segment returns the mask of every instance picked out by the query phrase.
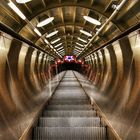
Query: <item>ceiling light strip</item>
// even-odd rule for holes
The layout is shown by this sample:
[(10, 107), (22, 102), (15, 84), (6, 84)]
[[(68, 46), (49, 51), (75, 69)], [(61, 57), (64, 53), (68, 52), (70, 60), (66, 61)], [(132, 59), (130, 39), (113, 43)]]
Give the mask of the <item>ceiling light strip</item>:
[(17, 6), (10, 0), (8, 3), (8, 6), (20, 17), (24, 20), (26, 19), (25, 15), (21, 12)]
[(50, 17), (42, 21), (37, 24), (37, 27), (42, 27), (48, 24), (54, 20), (54, 17)]
[(58, 46), (62, 45), (62, 43), (60, 43), (55, 46), (53, 47), (55, 48), (60, 47)]
[(59, 48), (56, 50), (60, 50), (63, 49), (63, 46)]
[(47, 35), (46, 38), (49, 38), (53, 36), (58, 33), (57, 29), (56, 31), (54, 31)]
[(55, 44), (57, 42), (61, 40), (61, 38), (59, 38), (53, 41), (51, 41), (51, 44)]
[(83, 47), (83, 45), (77, 42), (76, 43), (76, 44), (82, 47)]
[(16, 0), (16, 2), (21, 4), (24, 3), (24, 4), (31, 1), (32, 0)]
[(34, 32), (36, 32), (38, 36), (42, 36), (42, 35), (37, 28), (34, 28)]
[[(43, 41), (45, 39), (43, 38), (41, 33), (40, 32), (36, 27), (35, 29), (35, 25), (34, 27), (30, 22), (25, 16), (14, 3), (10, 0), (7, 2), (9, 3), (7, 3), (10, 8), (20, 17), (24, 20), (25, 20), (26, 23), (30, 25), (30, 26), (34, 31), (36, 34), (40, 36)], [(53, 48), (51, 44), (49, 42), (48, 46), (49, 45), (51, 49)], [(43, 50), (47, 52), (46, 53), (50, 54), (51, 56), (51, 54), (45, 50)], [(46, 44), (46, 41), (45, 42)], [(54, 55), (54, 57), (55, 57), (55, 56)]]
[(84, 30), (80, 30), (80, 32), (87, 36), (91, 37), (93, 35), (88, 32)]
[(83, 41), (81, 42), (87, 43), (87, 41), (83, 39), (82, 40), (79, 36), (78, 39), (78, 40)]
[[(122, 0), (121, 2), (114, 11), (108, 19), (107, 21), (106, 19), (106, 21), (99, 29), (96, 33), (91, 39), (88, 43), (84, 48), (83, 50), (79, 55), (88, 47), (91, 43), (99, 34), (104, 28), (107, 24), (108, 26), (108, 24), (116, 15), (120, 10), (122, 7), (127, 1), (128, 0)], [(78, 57), (79, 57), (79, 56), (78, 55)]]
[(83, 16), (84, 19), (89, 22), (96, 25), (101, 25), (101, 22), (91, 17), (87, 16)]

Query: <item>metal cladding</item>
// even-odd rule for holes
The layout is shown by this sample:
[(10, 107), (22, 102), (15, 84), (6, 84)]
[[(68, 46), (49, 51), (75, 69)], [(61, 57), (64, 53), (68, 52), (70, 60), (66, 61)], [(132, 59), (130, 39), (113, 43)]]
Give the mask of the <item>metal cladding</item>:
[[(33, 121), (33, 119), (37, 114), (47, 100), (51, 95), (51, 91), (53, 91), (58, 82), (56, 78), (49, 84), (50, 87), (46, 86), (49, 79), (54, 75), (50, 72), (51, 70), (49, 56), (42, 52), (22, 42), (21, 42), (2, 32), (0, 34), (0, 140), (18, 140), (27, 128)], [(59, 77), (61, 78), (63, 72)]]
[[(82, 86), (91, 99), (92, 104), (95, 99), (95, 101), (108, 120), (108, 124), (112, 126), (108, 130), (113, 129), (115, 133), (123, 140), (140, 140), (140, 0), (32, 0), (25, 4), (20, 4), (15, 1), (17, 0), (0, 0), (0, 85), (0, 140), (27, 140), (26, 133), (30, 132), (30, 128), (50, 97), (65, 73), (64, 70), (69, 69), (78, 71), (79, 73), (74, 72)], [(65, 56), (71, 56), (75, 55), (78, 59), (70, 64), (71, 63), (63, 63), (61, 57)], [(96, 25), (89, 22), (84, 19), (84, 15), (98, 20), (102, 25)], [(37, 27), (38, 23), (39, 23), (50, 17), (54, 17), (54, 20), (42, 27)], [(76, 113), (62, 112), (56, 113), (54, 110), (53, 114), (62, 116), (76, 116)], [(82, 116), (90, 113), (84, 111), (78, 114)], [(49, 112), (44, 112), (44, 116), (53, 115)], [(45, 37), (53, 32), (57, 33), (47, 38)], [(57, 109), (61, 109), (61, 106), (57, 106), (60, 102), (56, 103)], [(88, 42), (87, 44), (78, 39), (79, 38)], [(59, 135), (60, 130), (54, 129), (57, 133)], [(108, 133), (109, 137), (111, 137), (112, 133)], [(81, 134), (84, 130), (79, 130)], [(45, 128), (43, 131), (48, 132)], [(67, 133), (70, 131), (67, 128)], [(87, 76), (88, 80), (84, 77)], [(56, 40), (60, 38), (57, 42)]]
[[(97, 47), (104, 44), (104, 43), (117, 36), (121, 33), (133, 26), (139, 23), (140, 1), (138, 0), (49, 0), (33, 0), (24, 4), (20, 4), (13, 0), (1, 0), (0, 3), (1, 3), (0, 7), (1, 13), (1, 21), (0, 23), (6, 25), (13, 30), (34, 43), (44, 50), (44, 48), (50, 53), (52, 53), (50, 48), (54, 44), (47, 46), (43, 40), (46, 38), (46, 35), (54, 31), (58, 30), (58, 34), (46, 39), (50, 43), (58, 38), (61, 38), (61, 42), (63, 43), (63, 47), (65, 51), (65, 55), (74, 55), (75, 46), (76, 42), (78, 42), (84, 46), (84, 42), (78, 41), (78, 37), (82, 38), (83, 40), (90, 41), (93, 46)], [(50, 23), (42, 27), (38, 27), (38, 23), (43, 22), (50, 17), (54, 17), (54, 20)], [(19, 16), (19, 12), (15, 11), (9, 5), (8, 7), (9, 1), (15, 5), (24, 15), (26, 19), (21, 16)], [(100, 25), (96, 25), (91, 23), (84, 19), (84, 15), (85, 16), (91, 17), (90, 21), (97, 20), (102, 24)], [(92, 35), (93, 37), (97, 33), (100, 32), (98, 36), (91, 42)], [(102, 31), (98, 30), (105, 24), (106, 25)], [(85, 55), (87, 50), (85, 48), (82, 54)], [(90, 47), (90, 43), (88, 49), (88, 51)]]
[(81, 75), (79, 75), (82, 84), (86, 91), (89, 95), (91, 99), (93, 98), (98, 105), (105, 114), (111, 124), (116, 131), (122, 139), (131, 140), (138, 140), (140, 136), (139, 134), (140, 124), (140, 57), (140, 29), (117, 41), (93, 53), (87, 60), (88, 65), (88, 69), (85, 69), (85, 72), (88, 78), (93, 84), (95, 86), (90, 86), (89, 84), (85, 83), (85, 79), (81, 79)]

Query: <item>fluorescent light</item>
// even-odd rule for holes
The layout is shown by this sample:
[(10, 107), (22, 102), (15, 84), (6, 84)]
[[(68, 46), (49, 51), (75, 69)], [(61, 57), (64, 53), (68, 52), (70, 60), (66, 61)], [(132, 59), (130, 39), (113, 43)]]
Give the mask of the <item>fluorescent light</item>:
[(57, 51), (60, 53), (64, 53), (64, 50), (60, 50), (62, 51)]
[(39, 35), (37, 36), (41, 36), (42, 35), (37, 28), (34, 28), (34, 31)]
[(56, 48), (61, 45), (63, 44), (61, 43), (60, 43), (55, 46), (53, 47)]
[(80, 52), (82, 51), (75, 49), (75, 51)]
[(76, 52), (76, 54), (80, 52), (74, 51), (75, 54)]
[(54, 17), (50, 17), (46, 19), (37, 24), (37, 27), (41, 27), (46, 25), (53, 21), (54, 19)]
[(49, 45), (49, 44), (48, 40), (44, 39), (45, 43)]
[(53, 36), (59, 32), (57, 31), (55, 31), (51, 33), (46, 36), (46, 38), (52, 37)]
[(88, 32), (83, 30), (80, 30), (80, 32), (90, 37), (93, 35)]
[(64, 49), (60, 49), (62, 50), (58, 50), (58, 52), (64, 52)]
[(59, 38), (55, 40), (50, 43), (53, 44), (61, 40), (61, 38)]
[(76, 44), (82, 47), (83, 47), (83, 45), (77, 42), (76, 43)]
[(76, 46), (75, 47), (75, 48), (82, 49), (80, 47)]
[(53, 49), (53, 47), (54, 46), (50, 45), (50, 48)]
[(76, 47), (74, 48), (81, 51), (81, 49)]
[(63, 47), (63, 46), (59, 48), (56, 50), (61, 50)]
[(73, 51), (82, 52), (80, 50), (76, 50), (76, 49)]
[(17, 3), (26, 3), (32, 0), (16, 0)]
[(78, 40), (83, 41), (81, 42), (87, 43), (87, 41), (82, 39), (79, 37), (78, 36)]
[(20, 16), (24, 21), (26, 19), (25, 15), (20, 11), (12, 1), (9, 1), (8, 6), (14, 11), (15, 11), (18, 16)]
[(63, 55), (66, 54), (64, 53), (66, 52), (63, 52), (59, 54)]
[(63, 51), (57, 51), (60, 53), (65, 53), (64, 49)]
[(101, 23), (97, 20), (88, 16), (83, 16), (85, 20), (93, 24), (97, 25), (101, 25)]

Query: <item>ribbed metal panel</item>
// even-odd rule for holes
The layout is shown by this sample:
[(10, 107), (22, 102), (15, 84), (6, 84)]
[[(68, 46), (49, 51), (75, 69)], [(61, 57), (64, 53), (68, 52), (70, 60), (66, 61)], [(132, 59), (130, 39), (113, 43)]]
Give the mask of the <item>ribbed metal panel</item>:
[(49, 117), (45, 118), (40, 118), (39, 121), (39, 126), (44, 127), (60, 127), (58, 126), (65, 127), (87, 127), (100, 126), (100, 118), (98, 117), (54, 117), (48, 118)]
[[(68, 95), (68, 91), (62, 91), (64, 92), (60, 91), (59, 93), (57, 90), (55, 95), (53, 95), (52, 99), (61, 99), (62, 100), (69, 99), (73, 100), (71, 99), (87, 99), (89, 98), (85, 95), (83, 95), (85, 94), (80, 92), (82, 91), (77, 91), (79, 90), (75, 91), (71, 91)], [(69, 91), (72, 89), (68, 89)], [(67, 94), (66, 95), (66, 93), (67, 93)]]
[(49, 110), (89, 110), (93, 108), (89, 105), (48, 105), (46, 109)]
[(52, 100), (48, 103), (54, 105), (90, 105), (90, 104), (89, 100), (79, 100), (81, 99), (74, 100), (76, 99), (70, 100), (62, 100), (56, 99), (58, 100)]
[(75, 111), (66, 111), (61, 110), (57, 111), (47, 111), (43, 112), (43, 116), (46, 117), (91, 117), (94, 116), (92, 117), (96, 116), (96, 111), (85, 111), (81, 110)]
[[(78, 87), (78, 81), (74, 80), (73, 79), (74, 75), (70, 72), (67, 72), (65, 76), (67, 75), (67, 78), (63, 78), (62, 82), (60, 84), (61, 86), (57, 88), (57, 89), (51, 100), (47, 106), (42, 114), (43, 114), (43, 116), (39, 118), (38, 125), (36, 128), (34, 128), (33, 140), (106, 140), (106, 128), (101, 125), (100, 119), (97, 115), (96, 117), (96, 112), (91, 106), (87, 96), (81, 88), (80, 85)], [(71, 86), (74, 85), (76, 86)]]
[(105, 140), (106, 138), (106, 131), (105, 127), (36, 127), (34, 130), (34, 140), (44, 140), (48, 139), (53, 140), (51, 139), (59, 140), (57, 139), (66, 140)]

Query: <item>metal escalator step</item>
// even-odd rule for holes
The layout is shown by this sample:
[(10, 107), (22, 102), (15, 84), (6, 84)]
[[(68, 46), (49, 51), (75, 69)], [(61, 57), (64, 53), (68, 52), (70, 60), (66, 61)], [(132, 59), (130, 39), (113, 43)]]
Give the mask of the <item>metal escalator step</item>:
[(50, 103), (48, 104), (59, 105), (90, 105), (90, 104), (89, 100), (52, 100), (48, 102)]
[(43, 116), (48, 117), (92, 117), (96, 116), (96, 111), (92, 110), (90, 111), (86, 111), (80, 110), (72, 111), (60, 110), (58, 111), (45, 111), (43, 112)]
[(42, 117), (44, 118), (40, 118), (39, 121), (39, 126), (44, 127), (92, 127), (99, 126), (97, 127), (101, 126), (100, 123), (100, 118), (98, 117), (48, 117), (50, 118), (46, 117), (48, 118)]
[(71, 95), (66, 94), (68, 95), (64, 95), (67, 93), (62, 94), (61, 92), (61, 94), (57, 94), (52, 97), (52, 100), (57, 99), (65, 100), (68, 99), (72, 100), (75, 99), (84, 99), (82, 100), (87, 99), (89, 98), (85, 95), (81, 95), (77, 93), (72, 94), (71, 92)]
[(34, 127), (34, 132), (33, 139), (36, 140), (44, 140), (48, 139), (50, 140), (54, 139), (59, 140), (57, 139), (66, 140), (78, 140), (76, 139), (81, 140), (105, 140), (106, 138), (106, 128), (104, 127), (36, 127), (35, 129)]
[(77, 96), (73, 97), (75, 96), (71, 97), (64, 97), (56, 96), (51, 98), (53, 99), (51, 100), (62, 99), (62, 100), (71, 99), (69, 100), (80, 99), (78, 98), (85, 100), (89, 98), (87, 97), (81, 97)]
[(48, 110), (88, 110), (92, 109), (92, 106), (90, 105), (49, 105), (45, 108)]

